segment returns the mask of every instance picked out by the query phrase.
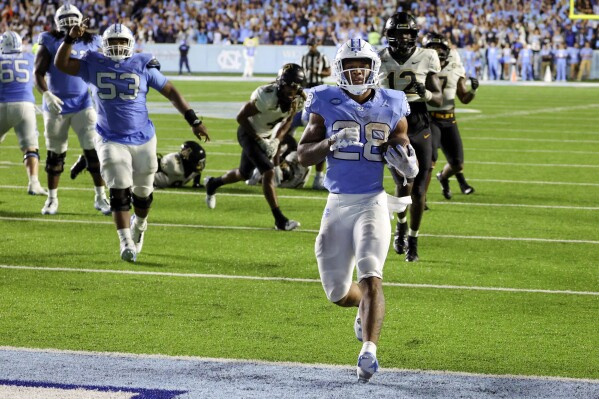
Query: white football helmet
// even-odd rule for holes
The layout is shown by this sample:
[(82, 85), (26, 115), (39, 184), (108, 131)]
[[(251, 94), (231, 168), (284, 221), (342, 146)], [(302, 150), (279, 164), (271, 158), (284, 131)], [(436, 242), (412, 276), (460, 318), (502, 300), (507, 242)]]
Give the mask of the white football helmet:
[(67, 3), (57, 9), (54, 19), (56, 26), (57, 30), (61, 31), (68, 34), (69, 30), (74, 26), (81, 24), (83, 17), (80, 11), (74, 6)]
[[(336, 54), (334, 62), (334, 69), (336, 76), (336, 81), (337, 85), (355, 95), (360, 95), (366, 92), (370, 88), (374, 88), (378, 87), (379, 81), (379, 72), (381, 65), (381, 61), (374, 47), (370, 44), (362, 39), (357, 38), (355, 39), (350, 39), (339, 48)], [(351, 79), (350, 72), (356, 69), (346, 69), (343, 64), (345, 60), (351, 59), (366, 59), (370, 61), (371, 67), (364, 72), (369, 74), (362, 84), (352, 84)]]
[(3, 54), (7, 54), (22, 53), (22, 40), (20, 36), (15, 32), (11, 31), (7, 31), (0, 36), (0, 50)]
[[(135, 39), (130, 29), (119, 23), (111, 25), (103, 34), (102, 39), (102, 44), (103, 54), (114, 61), (121, 61), (130, 57), (133, 55)], [(126, 44), (122, 41), (126, 39)], [(118, 40), (115, 44), (114, 42)]]

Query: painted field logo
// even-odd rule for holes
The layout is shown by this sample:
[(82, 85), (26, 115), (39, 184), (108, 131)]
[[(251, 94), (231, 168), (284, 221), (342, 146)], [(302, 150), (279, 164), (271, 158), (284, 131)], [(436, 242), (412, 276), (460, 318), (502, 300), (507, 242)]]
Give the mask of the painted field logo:
[(173, 391), (157, 389), (148, 389), (124, 387), (100, 386), (76, 385), (30, 381), (10, 380), (0, 380), (0, 398), (23, 399), (39, 398), (50, 399), (80, 399), (84, 398), (88, 399), (175, 399), (178, 396), (188, 392), (186, 391)]

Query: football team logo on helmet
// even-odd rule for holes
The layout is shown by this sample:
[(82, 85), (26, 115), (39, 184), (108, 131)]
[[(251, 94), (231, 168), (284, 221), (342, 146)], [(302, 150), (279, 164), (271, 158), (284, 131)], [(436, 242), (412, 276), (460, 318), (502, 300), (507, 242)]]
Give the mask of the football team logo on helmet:
[(419, 30), (416, 20), (412, 15), (405, 12), (400, 12), (393, 15), (386, 21), (384, 33), (387, 38), (392, 53), (397, 53), (401, 55), (411, 54), (416, 45), (416, 41)]
[(125, 59), (130, 58), (133, 54), (135, 39), (130, 29), (119, 23), (110, 26), (102, 35), (102, 46), (103, 54), (114, 61), (121, 61)]
[(83, 17), (80, 11), (76, 7), (67, 3), (60, 7), (59, 7), (55, 15), (54, 19), (57, 30), (67, 33), (73, 26), (80, 25)]
[(20, 36), (16, 32), (8, 31), (0, 36), (0, 50), (3, 54), (7, 54), (22, 53), (22, 41)]
[[(361, 39), (351, 39), (340, 47), (336, 54), (334, 62), (334, 68), (337, 85), (355, 95), (360, 95), (366, 92), (370, 88), (374, 88), (378, 87), (379, 81), (379, 72), (381, 64), (381, 60), (373, 46), (367, 42)], [(365, 74), (368, 73), (368, 76), (364, 78), (364, 82), (357, 84), (351, 81), (351, 72), (357, 68), (349, 69), (344, 65), (347, 60), (357, 60), (366, 60), (370, 63), (370, 67), (366, 69)]]

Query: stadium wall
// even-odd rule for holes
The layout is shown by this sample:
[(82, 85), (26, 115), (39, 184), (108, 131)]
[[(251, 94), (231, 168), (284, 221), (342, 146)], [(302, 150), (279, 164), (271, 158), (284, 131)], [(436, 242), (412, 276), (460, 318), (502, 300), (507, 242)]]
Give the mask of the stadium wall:
[[(189, 62), (192, 72), (209, 73), (243, 73), (245, 62), (243, 54), (244, 47), (240, 45), (191, 45), (188, 55)], [(263, 74), (276, 74), (281, 66), (286, 63), (300, 63), (302, 55), (308, 51), (307, 46), (284, 46), (262, 45), (257, 48), (254, 65), (254, 73)], [(179, 44), (145, 44), (143, 51), (153, 54), (160, 61), (163, 72), (179, 72)], [(599, 51), (594, 51), (591, 75), (591, 79), (599, 79)], [(328, 56), (329, 60), (333, 61), (336, 51), (336, 47), (330, 46), (322, 46), (318, 49)]]

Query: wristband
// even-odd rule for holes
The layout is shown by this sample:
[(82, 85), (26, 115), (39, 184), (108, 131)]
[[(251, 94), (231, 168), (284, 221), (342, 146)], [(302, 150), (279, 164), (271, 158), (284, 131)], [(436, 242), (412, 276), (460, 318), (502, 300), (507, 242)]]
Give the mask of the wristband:
[(69, 44), (73, 44), (76, 40), (76, 39), (72, 37), (68, 34), (67, 34), (64, 39), (64, 43)]
[(433, 96), (431, 91), (427, 90), (425, 90), (425, 97), (424, 95), (425, 102), (429, 102), (432, 98), (432, 96)]
[(189, 109), (184, 113), (184, 117), (190, 126), (198, 126), (202, 124), (202, 122), (197, 116), (194, 110), (193, 109)]

